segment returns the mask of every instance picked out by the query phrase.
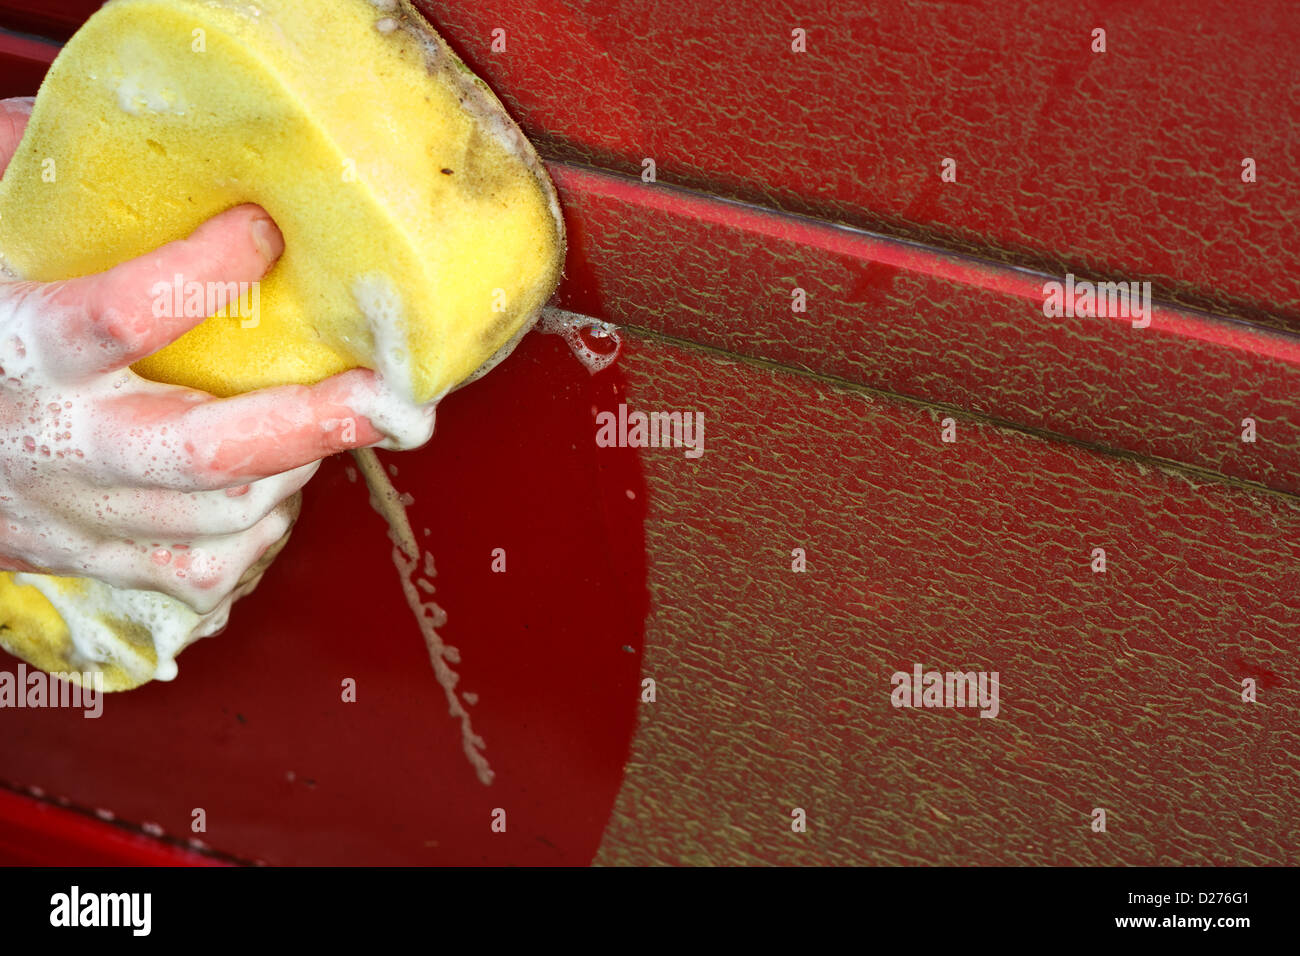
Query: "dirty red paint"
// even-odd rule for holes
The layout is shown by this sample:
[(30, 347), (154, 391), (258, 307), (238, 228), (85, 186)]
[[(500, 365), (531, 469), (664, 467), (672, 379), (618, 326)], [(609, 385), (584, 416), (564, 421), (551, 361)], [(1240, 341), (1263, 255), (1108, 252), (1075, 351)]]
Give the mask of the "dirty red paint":
[(1270, 689), (1282, 686), (1284, 682), (1281, 677), (1265, 667), (1246, 661), (1240, 654), (1232, 656), (1231, 661), (1232, 669), (1244, 676), (1254, 679), (1260, 689)]

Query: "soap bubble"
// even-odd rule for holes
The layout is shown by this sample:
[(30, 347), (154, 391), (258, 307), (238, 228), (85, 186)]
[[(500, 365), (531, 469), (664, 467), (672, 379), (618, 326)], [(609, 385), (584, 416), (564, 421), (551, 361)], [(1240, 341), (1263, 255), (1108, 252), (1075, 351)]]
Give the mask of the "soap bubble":
[[(538, 329), (544, 334), (556, 334), (562, 337), (573, 353), (593, 376), (614, 364), (621, 351), (622, 342), (616, 326), (590, 317), (558, 308), (549, 307), (542, 310)], [(597, 352), (583, 338), (584, 332), (598, 339), (608, 339), (612, 341), (612, 350), (608, 352)]]

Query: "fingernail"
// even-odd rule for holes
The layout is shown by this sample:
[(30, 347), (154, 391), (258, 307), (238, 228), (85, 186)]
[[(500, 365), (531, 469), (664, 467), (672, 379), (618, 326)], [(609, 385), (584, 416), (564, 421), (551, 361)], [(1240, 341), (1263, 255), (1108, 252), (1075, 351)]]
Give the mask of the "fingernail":
[(273, 220), (268, 217), (258, 217), (253, 223), (251, 228), (254, 244), (263, 258), (269, 262), (275, 261), (283, 253), (285, 246), (283, 236)]

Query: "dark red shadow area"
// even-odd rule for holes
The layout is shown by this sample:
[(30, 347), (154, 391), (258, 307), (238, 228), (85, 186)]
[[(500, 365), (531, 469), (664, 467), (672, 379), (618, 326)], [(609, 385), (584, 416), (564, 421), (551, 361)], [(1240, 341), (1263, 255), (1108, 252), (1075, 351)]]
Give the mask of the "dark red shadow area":
[[(417, 452), (382, 455), (399, 490), (414, 495), (411, 524), (437, 561), (437, 600), (449, 614), (441, 635), (462, 652), (460, 689), (479, 696), (470, 710), (497, 779), (483, 787), (461, 750), (459, 723), (450, 718), (419, 631), (403, 597), (384, 527), (346, 456), (328, 461), (306, 491), (303, 512), (292, 539), (255, 594), (237, 605), (229, 630), (184, 652), (177, 681), (108, 697), (100, 720), (84, 719), (79, 711), (0, 710), (0, 780), (17, 791), (35, 787), (86, 811), (106, 810), (130, 829), (156, 823), (171, 840), (198, 839), (223, 855), (275, 864), (588, 864), (595, 853), (621, 779), (636, 718), (646, 597), (643, 528), (645, 492), (635, 451), (595, 447), (593, 408), (616, 407), (624, 391), (618, 366), (592, 377), (558, 338), (532, 334), (497, 371), (444, 401), (434, 442)], [(492, 813), (506, 810), (506, 832), (492, 832)], [(204, 810), (207, 832), (190, 831), (196, 809)], [(506, 572), (491, 570), (496, 548), (505, 549)], [(343, 702), (343, 682), (356, 680), (356, 702)], [(0, 668), (13, 671), (18, 662), (4, 655)]]

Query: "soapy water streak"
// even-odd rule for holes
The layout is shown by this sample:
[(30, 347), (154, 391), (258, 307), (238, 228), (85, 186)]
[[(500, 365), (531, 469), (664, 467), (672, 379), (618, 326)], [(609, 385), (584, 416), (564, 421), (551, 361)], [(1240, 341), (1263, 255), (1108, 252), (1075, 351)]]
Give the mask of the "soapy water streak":
[[(435, 601), (420, 594), (432, 595), (435, 590), (431, 580), (436, 574), (431, 553), (421, 551), (406, 510), (413, 501), (410, 496), (398, 494), (372, 448), (351, 452), (370, 491), (370, 504), (389, 525), (389, 536), (393, 544), (392, 560), (399, 573), (404, 595), (424, 637), (436, 678), (447, 698), (450, 716), (460, 719), (463, 750), (484, 785), (491, 783), (495, 775), (483, 754), (486, 742), (473, 731), (470, 717), (456, 689), (460, 676), (449, 666), (461, 662), (458, 649), (443, 642), (436, 629), (446, 624), (446, 613)], [(580, 314), (553, 307), (542, 308), (536, 328), (540, 333), (560, 335), (583, 365), (594, 375), (612, 365), (620, 354), (622, 342), (615, 326)], [(527, 330), (526, 328), (469, 380), (479, 378), (503, 359)], [(598, 353), (581, 337), (584, 330), (594, 338), (612, 340), (612, 350)], [(466, 693), (463, 700), (477, 702), (477, 695)]]
[(492, 783), (495, 774), (481, 751), (485, 749), (485, 741), (473, 731), (470, 717), (456, 690), (460, 676), (449, 666), (461, 662), (458, 649), (443, 642), (436, 629), (446, 624), (446, 613), (435, 601), (421, 596), (421, 591), (431, 594), (435, 590), (430, 579), (436, 576), (432, 554), (421, 550), (410, 523), (406, 509), (414, 500), (397, 492), (372, 449), (362, 449), (351, 452), (370, 491), (370, 504), (389, 525), (389, 536), (394, 545), (392, 557), (399, 574), (404, 594), (424, 637), (436, 678), (447, 698), (450, 716), (460, 719), (464, 752), (484, 785)]
[[(543, 334), (556, 334), (562, 337), (582, 364), (594, 375), (613, 364), (621, 352), (622, 340), (614, 325), (583, 315), (554, 307), (547, 307), (542, 310), (536, 329)], [(600, 339), (612, 339), (612, 350), (608, 352), (596, 352), (584, 340), (581, 334), (587, 330), (592, 337)]]

